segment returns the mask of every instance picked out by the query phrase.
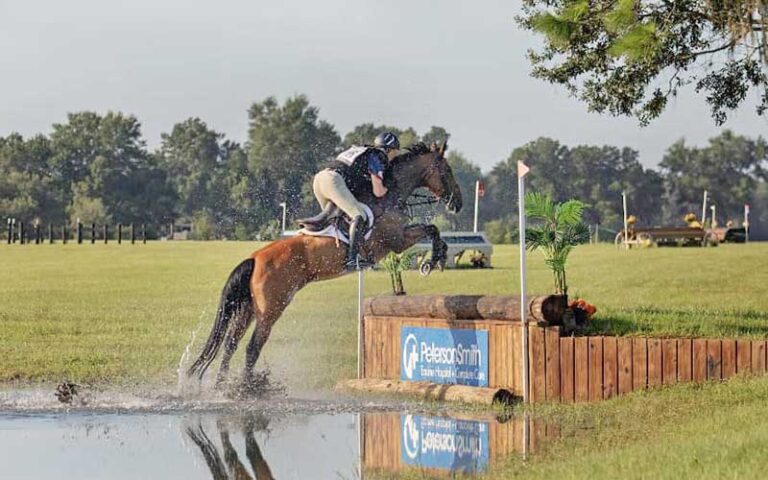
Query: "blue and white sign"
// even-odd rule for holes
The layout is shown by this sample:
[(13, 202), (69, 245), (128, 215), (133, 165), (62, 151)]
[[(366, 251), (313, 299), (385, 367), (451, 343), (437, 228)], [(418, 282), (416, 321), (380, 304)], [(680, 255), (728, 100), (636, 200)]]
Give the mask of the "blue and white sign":
[(401, 416), (401, 457), (404, 464), (428, 468), (446, 469), (451, 471), (468, 473), (482, 471), (487, 467), (489, 460), (489, 425), (485, 422), (463, 420), (441, 417), (426, 417), (408, 414)]
[(408, 381), (427, 381), (445, 384), (457, 384), (473, 386), (488, 386), (488, 334), (487, 330), (425, 328), (417, 327), (401, 327), (401, 349), (402, 353), (401, 380)]

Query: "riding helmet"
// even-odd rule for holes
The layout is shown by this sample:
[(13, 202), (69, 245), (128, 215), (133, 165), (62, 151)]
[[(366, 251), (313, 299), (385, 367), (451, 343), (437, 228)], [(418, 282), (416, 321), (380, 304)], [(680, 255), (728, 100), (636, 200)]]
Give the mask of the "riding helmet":
[(396, 135), (390, 132), (382, 132), (376, 136), (374, 142), (374, 146), (380, 148), (387, 150), (394, 149), (399, 149), (400, 145), (399, 140)]

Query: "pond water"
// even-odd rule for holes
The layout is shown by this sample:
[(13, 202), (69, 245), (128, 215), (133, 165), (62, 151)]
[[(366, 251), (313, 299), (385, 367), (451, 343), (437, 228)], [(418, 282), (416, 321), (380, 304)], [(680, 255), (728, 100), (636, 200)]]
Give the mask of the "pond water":
[(223, 479), (228, 478), (249, 479), (353, 479), (382, 474), (395, 476), (408, 469), (421, 469), (438, 476), (486, 471), (509, 456), (527, 454), (555, 431), (550, 427), (533, 424), (525, 418), (497, 418), (491, 414), (427, 413), (403, 405), (367, 404), (287, 400), (266, 403), (189, 405), (169, 404), (173, 408), (159, 409), (157, 400), (128, 408), (104, 402), (97, 406), (82, 406), (78, 408), (29, 408), (30, 400), (17, 395), (10, 409), (0, 401), (0, 462), (2, 479), (129, 479), (144, 478)]

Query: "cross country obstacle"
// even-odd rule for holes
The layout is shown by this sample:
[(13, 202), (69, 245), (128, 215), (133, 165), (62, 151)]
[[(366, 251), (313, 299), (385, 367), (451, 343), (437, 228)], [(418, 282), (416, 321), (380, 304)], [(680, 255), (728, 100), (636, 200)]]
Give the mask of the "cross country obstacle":
[(522, 334), (528, 330), (528, 384), (530, 402), (582, 402), (602, 400), (634, 391), (679, 383), (724, 380), (738, 374), (764, 374), (768, 361), (766, 340), (592, 336), (563, 336), (562, 317), (565, 307), (561, 296), (527, 296), (527, 325), (521, 321), (520, 296), (462, 296), (432, 295), (403, 297), (379, 297), (366, 299), (361, 314), (359, 379), (341, 382), (341, 388), (377, 392), (403, 393), (434, 400), (450, 400), (486, 404), (524, 397)]

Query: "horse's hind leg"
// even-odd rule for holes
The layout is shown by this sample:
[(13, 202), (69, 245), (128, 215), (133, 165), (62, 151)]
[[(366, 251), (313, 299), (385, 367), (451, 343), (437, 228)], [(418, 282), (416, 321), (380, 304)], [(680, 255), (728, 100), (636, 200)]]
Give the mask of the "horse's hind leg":
[(249, 343), (247, 347), (245, 365), (243, 375), (243, 383), (246, 387), (253, 384), (253, 370), (258, 360), (262, 349), (269, 337), (273, 323), (272, 318), (262, 318), (257, 321)]
[(225, 347), (215, 385), (217, 388), (221, 387), (226, 380), (228, 373), (231, 359), (240, 341), (246, 332), (250, 324), (253, 317), (253, 313), (249, 307), (247, 312), (241, 311), (237, 313), (235, 321), (230, 327), (225, 340)]

